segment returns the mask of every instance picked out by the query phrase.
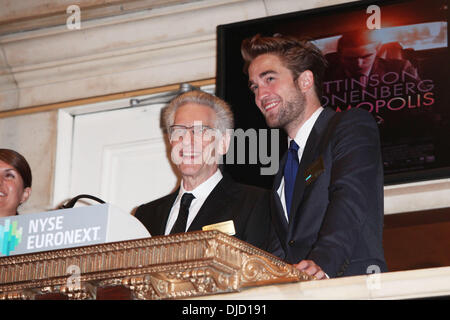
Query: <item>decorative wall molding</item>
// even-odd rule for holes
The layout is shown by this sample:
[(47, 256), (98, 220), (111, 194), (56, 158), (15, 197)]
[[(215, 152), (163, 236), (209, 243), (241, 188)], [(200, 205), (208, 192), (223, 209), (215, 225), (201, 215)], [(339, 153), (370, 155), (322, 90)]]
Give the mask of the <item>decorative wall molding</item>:
[[(180, 83), (158, 87), (112, 94), (107, 95), (74, 100), (57, 103), (29, 107), (11, 110), (0, 111), (0, 119), (5, 118), (28, 115), (35, 113), (54, 111), (61, 109), (72, 108), (78, 109), (79, 106), (83, 106), (96, 104), (109, 101), (116, 101), (120, 99), (124, 99), (133, 97), (178, 91), (181, 84)], [(211, 85), (215, 85), (215, 79), (205, 79), (207, 80), (190, 81), (189, 83), (194, 86), (199, 87)], [(117, 106), (109, 106), (99, 107), (97, 106), (88, 112), (95, 112), (113, 109), (117, 108)], [(71, 114), (77, 114), (74, 110)]]
[(447, 179), (440, 179), (418, 182), (403, 184), (387, 186), (384, 187), (384, 199), (385, 197), (384, 210), (385, 214), (389, 214), (427, 210), (449, 207), (450, 205), (450, 179), (446, 178)]
[(7, 0), (0, 0), (0, 7), (3, 9), (0, 12), (0, 35), (27, 31), (55, 26), (62, 25), (66, 22), (68, 16), (66, 12), (68, 6), (74, 4), (78, 5), (83, 13), (83, 20), (87, 21), (144, 10), (153, 10), (157, 8), (165, 7), (183, 3), (181, 0), (113, 0), (79, 0), (75, 1), (59, 0), (25, 1)]
[[(70, 31), (61, 19), (69, 14), (61, 11), (68, 1), (59, 0), (51, 4), (46, 0), (35, 1), (33, 5), (37, 13), (15, 1), (9, 0), (0, 0), (9, 10), (17, 26), (11, 29), (5, 28), (8, 17), (0, 15), (0, 111), (36, 106), (161, 86), (203, 79), (215, 78), (216, 64), (216, 25), (224, 24), (317, 7), (346, 1), (306, 1), (220, 0), (167, 1), (164, 6), (161, 0), (110, 1), (80, 0), (81, 14), (81, 29)], [(20, 25), (25, 16), (29, 20), (26, 24)], [(42, 17), (57, 19), (51, 23)]]

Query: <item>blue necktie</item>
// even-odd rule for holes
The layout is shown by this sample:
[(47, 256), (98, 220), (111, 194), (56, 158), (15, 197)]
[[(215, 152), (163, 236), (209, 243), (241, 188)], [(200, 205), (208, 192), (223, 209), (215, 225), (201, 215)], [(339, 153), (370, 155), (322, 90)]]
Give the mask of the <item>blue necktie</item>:
[(294, 140), (291, 140), (290, 145), (288, 151), (287, 159), (284, 170), (285, 190), (285, 194), (286, 208), (289, 218), (290, 212), (292, 201), (296, 177), (299, 165), (298, 153), (299, 147)]

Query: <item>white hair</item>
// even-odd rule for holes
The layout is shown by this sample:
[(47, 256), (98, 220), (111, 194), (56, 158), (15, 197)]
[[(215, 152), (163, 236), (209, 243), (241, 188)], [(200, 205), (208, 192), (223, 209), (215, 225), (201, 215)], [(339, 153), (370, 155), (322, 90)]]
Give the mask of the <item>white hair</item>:
[(225, 133), (227, 129), (233, 129), (234, 123), (233, 114), (229, 105), (221, 99), (215, 96), (200, 90), (192, 90), (194, 91), (189, 91), (182, 94), (173, 99), (163, 112), (162, 118), (166, 131), (174, 124), (175, 113), (178, 108), (188, 103), (194, 103), (208, 107), (214, 110), (216, 115), (216, 122), (215, 127), (223, 133)]

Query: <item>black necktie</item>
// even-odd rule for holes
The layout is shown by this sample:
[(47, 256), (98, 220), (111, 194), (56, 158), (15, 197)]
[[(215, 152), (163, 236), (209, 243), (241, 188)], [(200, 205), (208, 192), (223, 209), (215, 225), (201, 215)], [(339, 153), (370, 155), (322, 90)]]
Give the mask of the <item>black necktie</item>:
[(284, 171), (285, 187), (285, 191), (286, 209), (289, 217), (292, 201), (296, 177), (299, 165), (298, 153), (299, 147), (294, 140), (291, 140), (288, 152), (287, 160), (285, 166)]
[(195, 197), (190, 193), (184, 193), (181, 199), (180, 207), (178, 216), (176, 221), (170, 233), (171, 234), (185, 232), (189, 212), (189, 208), (192, 201)]

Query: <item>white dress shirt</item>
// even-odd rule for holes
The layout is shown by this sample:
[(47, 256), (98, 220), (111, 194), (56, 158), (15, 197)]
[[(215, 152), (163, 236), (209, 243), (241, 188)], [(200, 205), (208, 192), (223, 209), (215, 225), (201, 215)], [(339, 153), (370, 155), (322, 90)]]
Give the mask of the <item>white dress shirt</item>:
[(199, 211), (205, 201), (211, 192), (221, 180), (223, 176), (220, 170), (217, 170), (213, 175), (194, 189), (190, 191), (185, 191), (183, 180), (181, 183), (179, 193), (171, 209), (165, 230), (165, 235), (169, 234), (178, 217), (181, 199), (184, 193), (192, 193), (196, 199), (193, 199), (189, 208), (189, 213), (186, 226), (186, 232)]
[[(299, 163), (301, 162), (302, 155), (306, 145), (307, 140), (314, 125), (321, 112), (324, 110), (323, 107), (319, 107), (319, 109), (314, 112), (311, 116), (302, 126), (298, 131), (294, 139), (299, 147), (298, 151), (298, 155)], [(280, 185), (277, 191), (281, 201), (285, 216), (287, 221), (289, 220), (286, 208), (285, 193), (284, 187), (285, 185), (284, 178), (283, 176)], [(288, 147), (291, 140), (288, 136)]]

